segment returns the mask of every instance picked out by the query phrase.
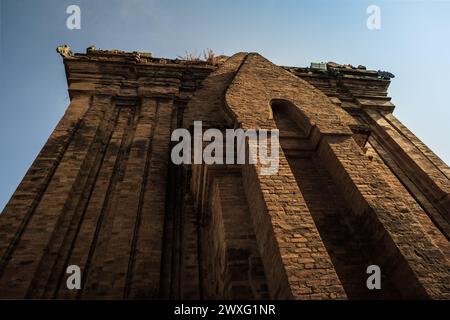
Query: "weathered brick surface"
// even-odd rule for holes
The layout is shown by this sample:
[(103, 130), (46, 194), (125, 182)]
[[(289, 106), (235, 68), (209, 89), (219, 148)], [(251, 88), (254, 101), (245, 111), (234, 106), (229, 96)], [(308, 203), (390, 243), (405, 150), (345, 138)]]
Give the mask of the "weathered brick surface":
[[(303, 95), (303, 91), (310, 86), (301, 81), (295, 81), (272, 65), (256, 55), (248, 55), (245, 61), (227, 92), (227, 104), (242, 122), (244, 128), (261, 127), (270, 127), (269, 105), (273, 99), (285, 99), (295, 104), (299, 109), (298, 113), (305, 118), (304, 123), (297, 123), (309, 132), (312, 127), (320, 138), (319, 157), (330, 173), (334, 181), (345, 197), (347, 203), (353, 213), (359, 216), (369, 208), (374, 218), (367, 217), (368, 222), (375, 218), (381, 220), (380, 230), (373, 226), (371, 231), (379, 237), (381, 232), (385, 233), (386, 243), (378, 246), (392, 246), (392, 241), (395, 246), (388, 251), (398, 250), (395, 261), (382, 262), (392, 269), (392, 281), (399, 291), (402, 286), (401, 282), (409, 277), (417, 282), (415, 289), (401, 291), (402, 296), (442, 298), (448, 297), (449, 291), (448, 285), (449, 275), (448, 263), (439, 248), (425, 235), (416, 219), (405, 205), (400, 195), (390, 188), (377, 169), (372, 167), (346, 129), (338, 114), (333, 111), (331, 101), (321, 94), (312, 89)], [(335, 141), (327, 155), (323, 150), (323, 146), (328, 139)], [(285, 259), (283, 266), (301, 270), (301, 266)], [(340, 175), (336, 173), (336, 160), (345, 166)], [(277, 188), (276, 180), (272, 177), (267, 183), (272, 190)], [(357, 199), (363, 194), (371, 195), (362, 201)], [(353, 177), (352, 182), (344, 178), (343, 173)], [(426, 276), (425, 270), (435, 275), (432, 279)], [(407, 271), (408, 267), (401, 267), (404, 259), (411, 270)], [(281, 167), (279, 175), (283, 173), (283, 157), (281, 157)], [(264, 177), (259, 177), (260, 184), (264, 187)], [(371, 203), (378, 193), (379, 200)], [(285, 228), (280, 234), (286, 234), (289, 229)], [(279, 204), (283, 202), (278, 198), (274, 203)], [(259, 116), (255, 118), (255, 110), (259, 111)], [(283, 217), (282, 221), (286, 223), (287, 219)], [(292, 93), (297, 86), (296, 94)], [(303, 184), (300, 177), (299, 185)], [(277, 190), (277, 196), (282, 193)], [(414, 287), (413, 281), (409, 286)], [(392, 198), (392, 202), (386, 200)], [(307, 208), (311, 211), (311, 205)], [(315, 106), (310, 105), (313, 101)]]
[(181, 248), (182, 256), (180, 271), (180, 278), (184, 280), (181, 287), (180, 285), (180, 290), (179, 297), (182, 299), (200, 299), (200, 281), (199, 258), (197, 213), (190, 198), (185, 200), (186, 204), (184, 210), (182, 225), (182, 250)]
[(206, 277), (204, 281), (205, 292), (203, 297), (211, 299), (223, 298), (230, 299), (260, 299), (268, 297), (266, 281), (249, 215), (248, 205), (245, 198), (241, 196), (244, 191), (240, 175), (230, 175), (224, 176), (219, 172), (212, 173), (210, 191), (211, 203), (210, 216), (205, 216), (204, 233), (203, 237), (204, 249), (201, 253)]
[[(431, 206), (427, 200), (411, 182), (396, 163), (376, 140), (370, 138), (369, 142), (367, 155), (372, 159), (378, 170), (382, 171), (388, 184), (395, 189), (398, 194), (400, 194), (406, 205), (413, 213), (415, 217), (421, 225), (423, 229), (431, 239), (442, 251), (448, 260), (450, 260), (450, 242), (447, 240), (450, 233), (450, 227), (440, 214)], [(411, 195), (407, 190), (411, 190)], [(389, 167), (384, 163), (388, 163)], [(376, 148), (372, 147), (373, 144)]]
[[(334, 165), (330, 165), (329, 170), (331, 175), (342, 190), (345, 198), (351, 207), (352, 211), (359, 219), (368, 219), (363, 223), (365, 232), (369, 232), (379, 252), (384, 252), (379, 258), (377, 264), (381, 266), (385, 265), (391, 274), (391, 279), (399, 289), (403, 288), (402, 294), (406, 297), (423, 298), (427, 296), (434, 298), (448, 298), (449, 291), (448, 285), (449, 275), (448, 262), (435, 244), (427, 237), (411, 210), (405, 204), (403, 200), (388, 183), (373, 164), (361, 155), (352, 139), (341, 138), (334, 140), (324, 141), (320, 148), (320, 157), (329, 164), (333, 161), (338, 161)], [(432, 278), (428, 277), (429, 272), (433, 274)], [(406, 282), (410, 288), (405, 288)]]
[(417, 146), (412, 142), (416, 140), (410, 135), (406, 136), (403, 132), (401, 127), (396, 127), (392, 122), (399, 124), (392, 115), (384, 117), (382, 113), (372, 110), (365, 111), (374, 125), (374, 132), (382, 138), (387, 148), (393, 153), (405, 172), (418, 187), (422, 193), (426, 194), (434, 206), (449, 223), (450, 221), (450, 204), (449, 200), (450, 190), (450, 180), (448, 173), (436, 157), (428, 157), (428, 152), (417, 144)]
[[(65, 265), (71, 265), (75, 264), (80, 266), (81, 270), (87, 270), (87, 265), (91, 263), (92, 256), (95, 252), (102, 224), (107, 218), (109, 207), (109, 202), (112, 197), (112, 192), (117, 182), (119, 164), (122, 156), (126, 137), (126, 133), (129, 127), (130, 112), (130, 108), (122, 108), (116, 112), (115, 127), (109, 142), (95, 186), (85, 210), (84, 217), (80, 223), (77, 237), (70, 252), (70, 256)], [(63, 281), (59, 286), (58, 296), (66, 298), (75, 298), (77, 295), (77, 291), (67, 290)]]
[[(336, 271), (348, 297), (357, 299), (366, 298), (395, 298), (400, 296), (388, 279), (383, 279), (384, 290), (380, 292), (367, 290), (365, 283), (365, 269), (375, 257), (371, 256), (367, 249), (371, 243), (362, 235), (354, 232), (361, 227), (351, 218), (350, 211), (338, 189), (319, 159), (315, 156), (311, 156), (311, 151), (300, 147), (308, 144), (307, 137), (291, 118), (287, 109), (273, 107), (273, 114), (277, 127), (280, 131), (281, 145), (297, 183), (308, 207)], [(315, 273), (313, 262), (317, 254), (314, 249), (308, 248), (302, 243), (298, 243), (300, 257), (312, 260), (306, 273)], [(291, 142), (294, 138), (297, 142), (296, 146)]]
[[(450, 225), (449, 214), (450, 168), (392, 115), (394, 107), (386, 93), (391, 80), (374, 71), (329, 63), (325, 72), (307, 68), (277, 67), (256, 53), (239, 53), (227, 59), (220, 57), (214, 63), (152, 58), (150, 54), (92, 50), (85, 54), (64, 57), (71, 102), (65, 114), (30, 168), (0, 217), (0, 298), (91, 298), (276, 299), (335, 299), (450, 298)], [(175, 128), (192, 128), (192, 122), (202, 120), (206, 128), (280, 129), (280, 172), (271, 176), (261, 175), (260, 165), (174, 165), (170, 163), (171, 133)], [(382, 290), (367, 290), (365, 269), (372, 264), (380, 265), (382, 273)], [(82, 271), (82, 290), (67, 290), (65, 269), (75, 263)]]
[(208, 76), (202, 84), (202, 89), (196, 92), (189, 103), (189, 107), (184, 117), (184, 125), (187, 126), (191, 125), (193, 121), (201, 121), (216, 125), (221, 127), (225, 125), (232, 126), (232, 121), (229, 117), (228, 111), (224, 106), (225, 93), (243, 60), (247, 56), (243, 53), (239, 53), (228, 59), (223, 65)]
[(132, 252), (135, 248), (135, 237), (138, 230), (134, 230), (140, 225), (142, 214), (141, 209), (143, 198), (141, 195), (145, 186), (144, 180), (148, 175), (148, 158), (150, 144), (157, 106), (157, 102), (153, 100), (153, 103), (142, 103), (140, 115), (135, 120), (133, 136), (127, 158), (127, 164), (121, 185), (117, 195), (119, 200), (115, 209), (114, 220), (111, 227), (111, 237), (106, 245), (104, 259), (101, 263), (100, 272), (96, 281), (99, 285), (87, 295), (94, 297), (98, 295), (111, 298), (122, 298), (126, 292), (125, 289), (129, 278), (127, 276), (131, 271), (128, 270), (130, 264), (133, 259)]
[(70, 105), (45, 145), (30, 168), (3, 212), (2, 221), (0, 225), (0, 255), (1, 259), (0, 270), (4, 269), (6, 260), (10, 258), (10, 255), (26, 226), (47, 185), (51, 178), (73, 135), (79, 127), (79, 123), (88, 109), (90, 104), (90, 96), (84, 95), (78, 95), (73, 97)]
[[(304, 197), (301, 192), (285, 156), (281, 152), (280, 161), (280, 170), (276, 176), (262, 176), (256, 168), (248, 168), (244, 174), (248, 192), (261, 192), (263, 196), (252, 195), (253, 202), (259, 198), (264, 204), (252, 209), (252, 218), (264, 265), (267, 271), (268, 283), (272, 298), (286, 298), (290, 296), (297, 298), (344, 298), (345, 293), (321, 238)], [(286, 99), (297, 102), (305, 108), (301, 111), (326, 133), (351, 134), (339, 115), (333, 112), (334, 108), (325, 96), (305, 82), (296, 78), (287, 72), (276, 67), (263, 58), (255, 54), (249, 54), (245, 60), (233, 82), (226, 93), (228, 106), (242, 123), (243, 128), (277, 128), (270, 116), (271, 99)], [(316, 255), (300, 259), (297, 245), (300, 241)], [(279, 275), (286, 271), (287, 283), (283, 283)], [(257, 188), (250, 188), (251, 179), (256, 179)], [(316, 272), (304, 272), (311, 265)], [(256, 170), (257, 175), (247, 173)], [(267, 223), (270, 227), (262, 227)]]
[[(80, 128), (73, 138), (36, 208), (31, 216), (26, 229), (23, 233), (11, 259), (4, 269), (0, 283), (3, 295), (20, 298), (26, 296), (32, 280), (29, 274), (34, 274), (38, 269), (40, 263), (44, 263), (43, 258), (51, 239), (55, 232), (55, 228), (64, 220), (66, 214), (71, 214), (70, 201), (75, 190), (82, 181), (86, 169), (95, 151), (95, 140), (101, 138), (100, 125), (107, 105), (103, 101), (99, 103), (93, 102), (91, 108), (83, 118)], [(17, 272), (18, 267), (22, 272)]]
[(169, 158), (169, 143), (171, 132), (171, 119), (173, 107), (171, 102), (164, 101), (160, 101), (157, 121), (151, 147), (150, 156), (146, 178), (145, 190), (142, 195), (142, 210), (137, 232), (136, 236), (135, 253), (132, 272), (129, 287), (129, 298), (136, 298), (143, 297), (152, 298), (157, 298), (159, 293), (160, 283), (160, 274), (163, 234), (167, 178), (167, 174)]
[[(97, 133), (97, 139), (91, 149), (93, 154), (86, 166), (90, 169), (79, 171), (82, 173), (76, 187), (72, 191), (70, 199), (66, 204), (67, 212), (59, 222), (59, 226), (55, 231), (39, 268), (36, 273), (39, 275), (32, 284), (32, 287), (28, 294), (37, 297), (45, 294), (49, 295), (54, 293), (60, 280), (62, 280), (57, 276), (64, 272), (67, 255), (72, 245), (77, 233), (79, 223), (83, 220), (85, 209), (90, 197), (101, 166), (114, 122), (114, 109), (107, 108), (101, 124), (100, 129)], [(106, 103), (109, 107), (110, 98), (102, 99), (98, 97), (94, 97), (93, 103)]]

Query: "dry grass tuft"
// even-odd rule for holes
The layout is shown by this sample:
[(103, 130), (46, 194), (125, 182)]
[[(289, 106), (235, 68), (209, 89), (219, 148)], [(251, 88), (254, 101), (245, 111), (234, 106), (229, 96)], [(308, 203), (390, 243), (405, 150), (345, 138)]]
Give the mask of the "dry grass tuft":
[(177, 58), (187, 64), (202, 64), (217, 65), (218, 61), (217, 57), (212, 49), (209, 48), (203, 51), (203, 58), (202, 60), (202, 55), (186, 51), (184, 55), (180, 56), (181, 55), (177, 56)]

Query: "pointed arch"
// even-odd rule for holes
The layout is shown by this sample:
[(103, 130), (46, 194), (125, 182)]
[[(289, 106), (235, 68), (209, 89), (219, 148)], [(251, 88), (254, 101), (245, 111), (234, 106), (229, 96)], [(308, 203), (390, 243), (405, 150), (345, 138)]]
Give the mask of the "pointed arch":
[(294, 132), (301, 133), (304, 138), (308, 136), (313, 126), (308, 118), (300, 108), (290, 101), (285, 99), (272, 99), (270, 102), (270, 114), (280, 132), (286, 132), (286, 134), (293, 134)]

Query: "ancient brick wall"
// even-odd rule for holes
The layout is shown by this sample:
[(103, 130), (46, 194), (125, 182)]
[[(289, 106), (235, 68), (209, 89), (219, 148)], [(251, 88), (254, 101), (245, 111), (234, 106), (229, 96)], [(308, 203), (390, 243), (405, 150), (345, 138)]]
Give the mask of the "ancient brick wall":
[[(65, 62), (71, 99), (71, 104), (4, 211), (1, 217), (0, 297), (13, 298), (160, 298), (161, 263), (166, 206), (170, 143), (170, 136), (177, 117), (188, 98), (213, 67), (205, 64), (188, 66), (182, 63), (141, 59), (140, 54), (127, 54), (119, 52), (91, 52), (87, 55), (66, 58)], [(73, 264), (81, 267), (83, 278), (83, 289), (71, 291), (66, 288), (66, 267)], [(136, 63), (145, 64), (147, 68), (137, 71)]]
[[(0, 298), (65, 298), (262, 299), (333, 299), (450, 298), (450, 168), (393, 116), (394, 106), (387, 95), (390, 80), (385, 73), (328, 63), (326, 71), (309, 68), (279, 67), (257, 54), (239, 53), (214, 65), (204, 62), (152, 58), (150, 54), (89, 50), (86, 54), (66, 55), (64, 59), (71, 101), (65, 113), (27, 173), (0, 217)], [(170, 160), (171, 134), (176, 127), (192, 130), (193, 121), (203, 121), (204, 129), (280, 129), (279, 173), (269, 176), (260, 175), (260, 164), (228, 165), (174, 165)], [(369, 291), (366, 286), (366, 267), (373, 264), (380, 265), (382, 272), (382, 290)], [(68, 291), (66, 267), (70, 265), (79, 265), (82, 275), (82, 289)]]

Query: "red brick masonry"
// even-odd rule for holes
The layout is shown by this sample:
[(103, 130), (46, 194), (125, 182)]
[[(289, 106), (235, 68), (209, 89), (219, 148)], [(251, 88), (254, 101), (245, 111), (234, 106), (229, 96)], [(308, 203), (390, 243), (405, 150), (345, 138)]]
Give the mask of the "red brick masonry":
[[(86, 54), (72, 54), (68, 48), (59, 48), (64, 59), (71, 100), (69, 107), (0, 216), (0, 298), (82, 298), (285, 299), (396, 299), (401, 298), (450, 299), (450, 168), (393, 116), (394, 106), (386, 95), (390, 80), (386, 73), (330, 63), (324, 69), (279, 67), (255, 53), (241, 53), (207, 62), (152, 58), (151, 54), (89, 49)], [(173, 165), (170, 160), (171, 134), (175, 128), (192, 128), (192, 122), (202, 119), (204, 128), (280, 129), (280, 169), (277, 175), (262, 176), (257, 165)], [(82, 270), (82, 289), (68, 290), (66, 267), (77, 264)], [(382, 290), (368, 290), (366, 268), (374, 264), (381, 267)]]

